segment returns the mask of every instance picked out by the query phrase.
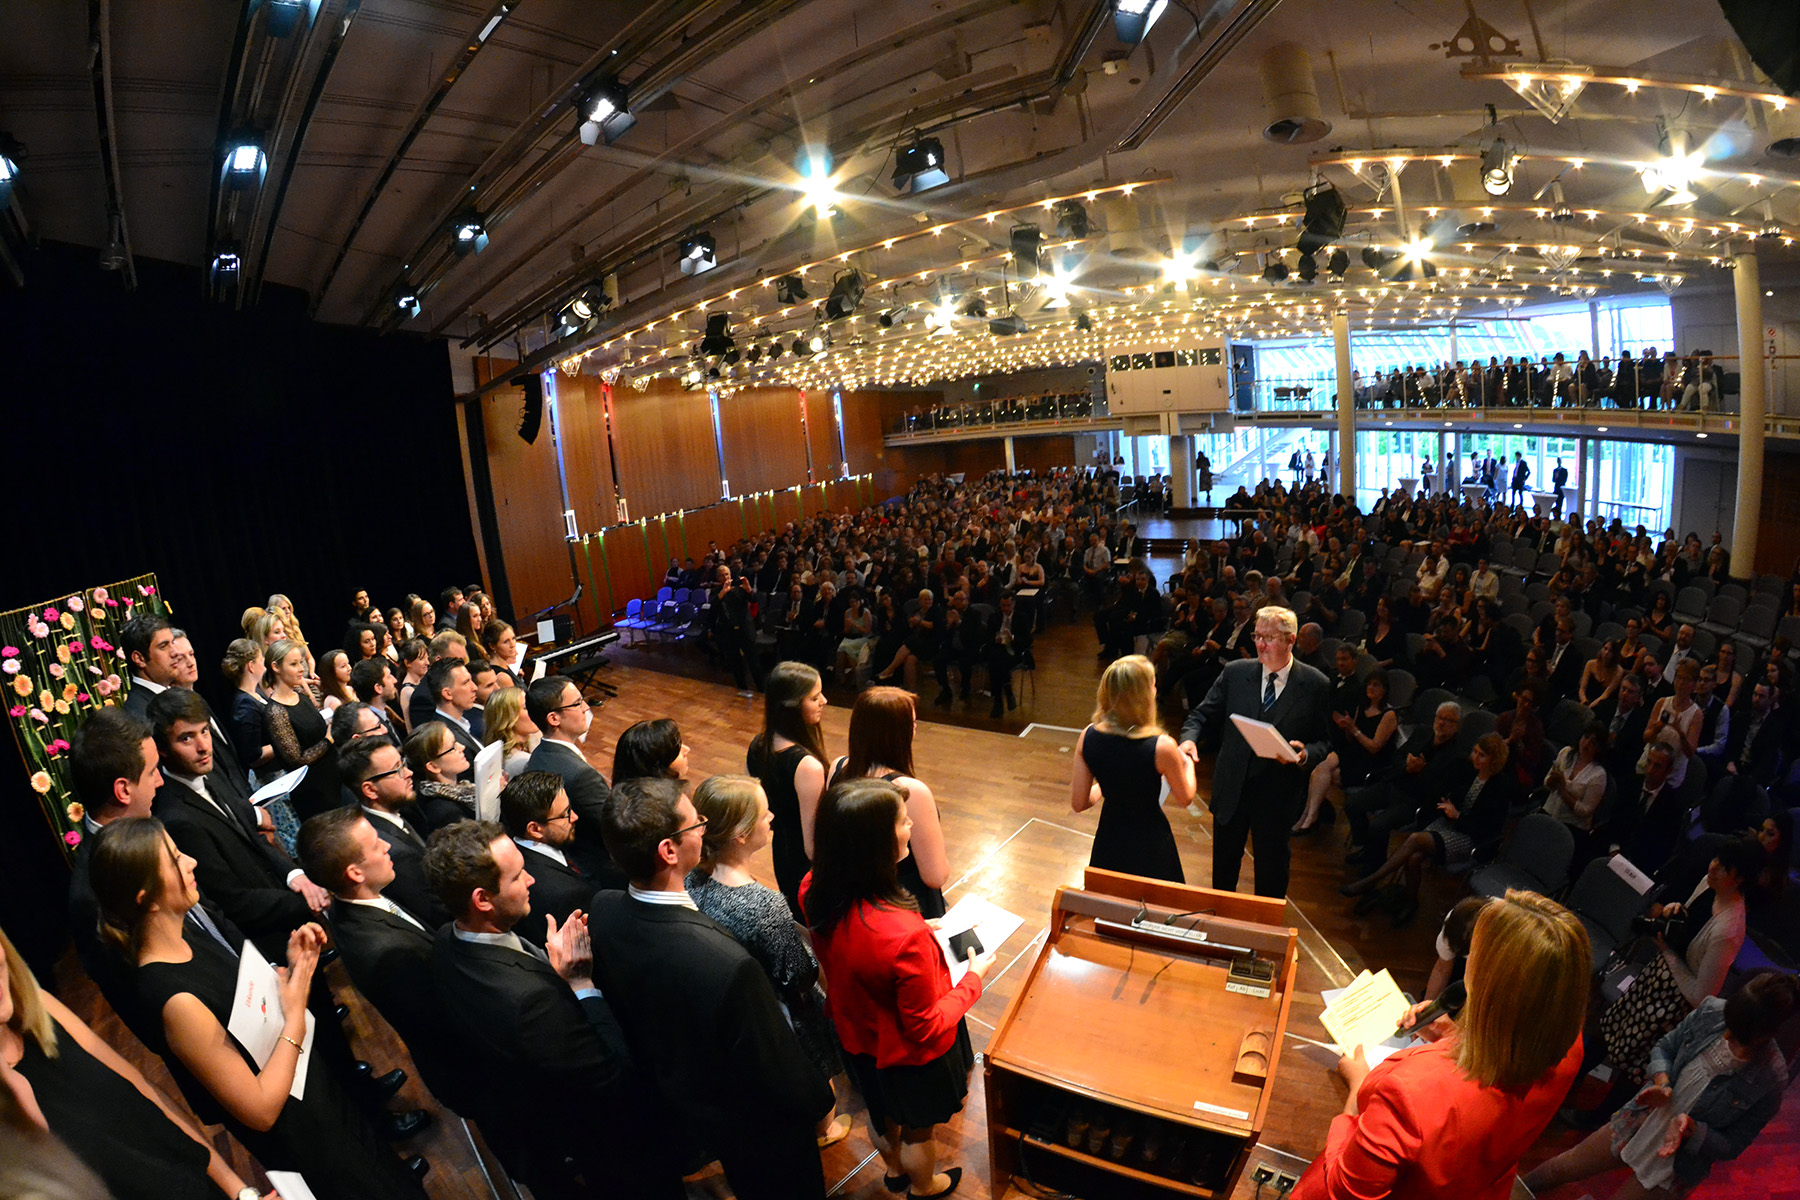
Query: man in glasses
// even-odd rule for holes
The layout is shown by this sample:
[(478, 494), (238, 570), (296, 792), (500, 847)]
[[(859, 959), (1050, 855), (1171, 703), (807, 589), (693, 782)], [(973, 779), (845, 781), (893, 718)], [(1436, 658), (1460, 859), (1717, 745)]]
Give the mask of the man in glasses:
[(674, 780), (644, 778), (620, 782), (601, 821), (611, 854), (631, 880), (628, 891), (594, 895), (591, 924), (595, 979), (605, 991), (635, 1060), (649, 1065), (671, 1121), (661, 1122), (714, 1152), (739, 1200), (824, 1200), (824, 1183), (814, 1126), (834, 1105), (830, 1085), (805, 1055), (762, 968), (730, 934), (696, 909), (683, 884), (701, 859), (706, 824)]
[(560, 777), (578, 819), (573, 839), (564, 853), (589, 879), (592, 888), (622, 890), (626, 885), (625, 875), (614, 865), (601, 834), (600, 818), (610, 798), (611, 788), (605, 776), (587, 761), (581, 744), (591, 725), (592, 713), (578, 686), (566, 677), (551, 674), (527, 688), (526, 705), (527, 713), (544, 735), (527, 762), (526, 771), (546, 771)]
[[(435, 928), (451, 918), (436, 898), (425, 871), (426, 839), (411, 818), (417, 803), (413, 777), (398, 747), (383, 735), (365, 733), (341, 745), (338, 754), (339, 777), (390, 852), (395, 876), (383, 889), (430, 928)], [(372, 718), (374, 712), (363, 705), (363, 715)]]
[[(1279, 898), (1286, 896), (1289, 871), (1289, 832), (1304, 806), (1308, 776), (1327, 754), (1326, 731), (1332, 688), (1324, 674), (1293, 657), (1298, 621), (1292, 610), (1270, 606), (1256, 613), (1254, 638), (1256, 658), (1227, 664), (1200, 705), (1190, 712), (1181, 730), (1180, 749), (1197, 762), (1197, 744), (1218, 737), (1220, 748), (1212, 775), (1213, 851), (1213, 888), (1230, 891), (1237, 888), (1246, 843), (1254, 850), (1256, 895)], [(1272, 725), (1299, 757), (1293, 764), (1255, 754), (1230, 716), (1243, 716)]]
[(533, 879), (530, 889), (530, 911), (515, 928), (521, 935), (542, 943), (547, 933), (546, 915), (564, 922), (572, 912), (587, 907), (596, 890), (594, 881), (586, 877), (567, 857), (580, 817), (571, 803), (561, 777), (547, 771), (524, 771), (508, 783), (500, 794), (500, 821), (521, 850), (525, 851)]

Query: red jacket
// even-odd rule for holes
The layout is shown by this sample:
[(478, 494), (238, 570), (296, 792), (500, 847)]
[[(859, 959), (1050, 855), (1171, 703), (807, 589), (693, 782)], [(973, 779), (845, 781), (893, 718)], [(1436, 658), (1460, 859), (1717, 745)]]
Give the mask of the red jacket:
[[(981, 980), (971, 971), (953, 988), (944, 955), (931, 930), (916, 912), (863, 902), (854, 908), (826, 934), (814, 933), (814, 948), (826, 980), (829, 1011), (845, 1052), (873, 1056), (877, 1066), (924, 1065), (950, 1050), (962, 1019), (981, 994)], [(810, 887), (810, 873), (799, 888), (803, 906)]]
[(1371, 1070), (1358, 1093), (1358, 1116), (1339, 1115), (1330, 1124), (1325, 1149), (1307, 1170), (1292, 1195), (1293, 1200), (1443, 1200), (1508, 1200), (1518, 1162), (1547, 1126), (1577, 1077), (1583, 1047), (1579, 1035), (1561, 1062), (1522, 1092), (1477, 1085), (1464, 1076), (1451, 1057), (1453, 1038), (1399, 1052)]

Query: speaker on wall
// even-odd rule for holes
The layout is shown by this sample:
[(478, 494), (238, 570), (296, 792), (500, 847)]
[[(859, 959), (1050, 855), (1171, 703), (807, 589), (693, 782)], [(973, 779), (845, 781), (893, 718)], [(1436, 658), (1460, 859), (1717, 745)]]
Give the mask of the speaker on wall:
[(523, 388), (524, 397), (518, 432), (520, 437), (529, 444), (534, 443), (541, 426), (543, 407), (543, 393), (541, 377), (535, 371), (512, 377), (508, 384)]

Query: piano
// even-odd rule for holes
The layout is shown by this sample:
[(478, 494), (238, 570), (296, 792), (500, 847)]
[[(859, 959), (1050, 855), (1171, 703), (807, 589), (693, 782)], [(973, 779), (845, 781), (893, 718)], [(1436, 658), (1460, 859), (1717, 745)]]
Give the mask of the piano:
[(538, 651), (536, 658), (545, 664), (546, 673), (555, 673), (567, 677), (584, 689), (591, 686), (612, 697), (617, 694), (617, 689), (593, 676), (610, 662), (602, 651), (621, 639), (616, 629), (609, 628), (597, 634)]

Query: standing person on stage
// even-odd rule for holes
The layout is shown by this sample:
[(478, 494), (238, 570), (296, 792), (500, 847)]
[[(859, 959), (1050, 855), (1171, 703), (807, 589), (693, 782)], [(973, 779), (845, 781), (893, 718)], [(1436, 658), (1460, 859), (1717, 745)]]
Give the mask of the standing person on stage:
[(850, 720), (847, 755), (834, 761), (828, 787), (848, 778), (873, 777), (894, 783), (905, 795), (913, 828), (908, 855), (896, 867), (900, 885), (917, 900), (920, 914), (927, 919), (941, 918), (948, 908), (941, 888), (949, 881), (949, 862), (935, 797), (931, 789), (914, 775), (913, 745), (917, 727), (916, 697), (898, 687), (873, 687), (858, 695)]
[[(1326, 720), (1333, 688), (1323, 674), (1293, 658), (1298, 619), (1290, 609), (1269, 606), (1257, 612), (1255, 630), (1256, 659), (1227, 663), (1201, 704), (1191, 712), (1181, 730), (1180, 750), (1197, 763), (1199, 741), (1219, 737), (1221, 746), (1213, 773), (1213, 888), (1235, 891), (1247, 840), (1257, 856), (1255, 892), (1262, 896), (1283, 897), (1288, 889), (1289, 830), (1303, 810), (1309, 769), (1326, 755)], [(1299, 755), (1297, 763), (1285, 764), (1256, 756), (1234, 723), (1227, 720), (1233, 714), (1272, 723)]]
[(1101, 802), (1102, 810), (1089, 865), (1139, 876), (1185, 882), (1177, 844), (1159, 802), (1160, 783), (1169, 781), (1169, 804), (1185, 809), (1194, 798), (1194, 765), (1156, 722), (1155, 672), (1147, 658), (1134, 654), (1117, 660), (1107, 668), (1098, 689), (1092, 723), (1081, 733), (1075, 749), (1070, 790), (1071, 808), (1079, 813)]
[(821, 720), (827, 703), (818, 671), (805, 663), (781, 662), (772, 668), (766, 680), (764, 728), (748, 747), (747, 771), (761, 782), (774, 816), (772, 855), (777, 883), (797, 920), (803, 920), (798, 889), (811, 861), (814, 816), (826, 787), (827, 759)]

